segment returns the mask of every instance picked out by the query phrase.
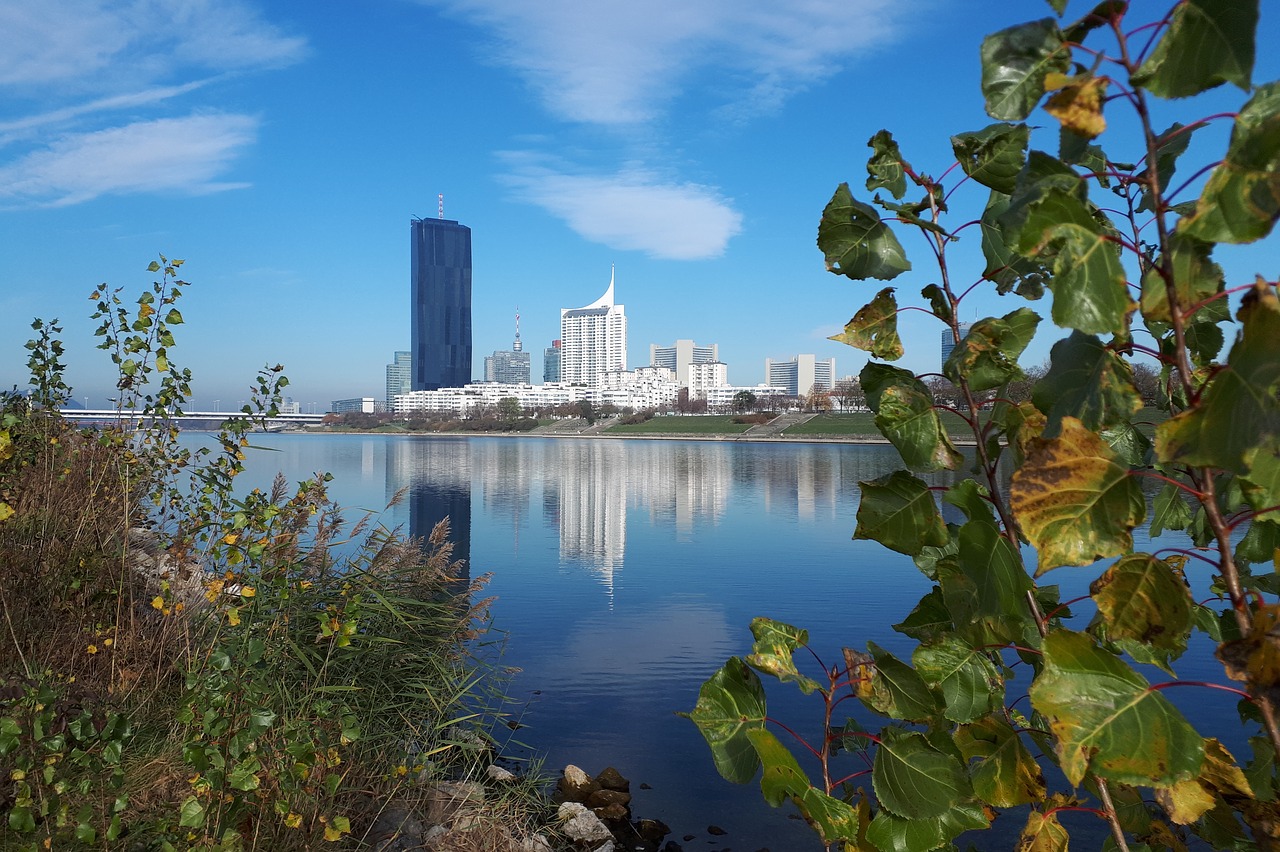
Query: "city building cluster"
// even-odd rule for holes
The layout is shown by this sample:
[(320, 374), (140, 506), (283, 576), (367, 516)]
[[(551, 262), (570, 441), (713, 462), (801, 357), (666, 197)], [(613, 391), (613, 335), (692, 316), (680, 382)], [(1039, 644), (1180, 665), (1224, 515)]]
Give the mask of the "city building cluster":
[(728, 411), (739, 405), (744, 391), (760, 402), (779, 397), (806, 397), (813, 391), (831, 390), (836, 384), (835, 360), (801, 354), (788, 361), (765, 360), (766, 383), (747, 387), (729, 384), (728, 365), (719, 360), (718, 345), (701, 345), (683, 338), (668, 346), (650, 345), (650, 365), (628, 369), (626, 307), (616, 301), (614, 273), (603, 295), (584, 307), (560, 309), (560, 336), (543, 350), (541, 385), (533, 383), (531, 353), (522, 348), (517, 311), (513, 347), (484, 357), (484, 381), (472, 381), (471, 229), (442, 215), (438, 219), (413, 218), (410, 223), (411, 267), (411, 345), (408, 351), (396, 351), (386, 369), (385, 402), (368, 397), (334, 401), (330, 409), (336, 413), (388, 410), (398, 413), (424, 412), (465, 415), (513, 397), (523, 410), (543, 410), (581, 402), (639, 411), (705, 403), (708, 411)]

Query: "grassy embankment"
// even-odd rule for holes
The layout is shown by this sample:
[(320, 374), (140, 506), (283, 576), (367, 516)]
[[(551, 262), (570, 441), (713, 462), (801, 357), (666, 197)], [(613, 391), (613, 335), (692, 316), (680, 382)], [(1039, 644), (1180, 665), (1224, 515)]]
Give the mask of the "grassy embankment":
[(631, 424), (619, 424), (604, 430), (602, 434), (615, 435), (701, 435), (712, 436), (720, 434), (729, 435), (740, 434), (750, 429), (753, 424), (733, 422), (735, 415), (704, 415), (702, 416), (658, 416), (643, 422)]
[[(386, 816), (421, 809), (449, 783), (484, 782), (486, 803), (467, 802), (451, 850), (498, 849), (497, 835), (543, 826), (551, 811), (532, 775), (497, 788), (483, 781), (494, 755), (484, 740), (498, 699), (492, 668), (469, 653), (485, 624), (479, 583), (459, 584), (444, 523), (425, 542), (407, 541), (366, 518), (350, 525), (326, 494), (325, 479), (242, 494), (235, 486), (250, 428), (246, 419), (225, 423), (215, 452), (185, 450), (162, 418), (141, 429), (79, 430), (56, 414), (71, 392), (62, 379), (57, 328), (36, 326), (42, 337), (30, 343), (33, 395), (0, 394), (0, 849), (352, 849), (388, 831)], [(126, 378), (147, 373), (166, 336), (145, 337), (155, 310), (134, 319), (121, 310), (118, 327), (107, 326), (106, 336), (134, 357), (119, 386), (140, 394)], [(156, 413), (187, 400), (186, 375), (169, 366), (146, 404)], [(259, 375), (259, 410), (271, 409), (285, 383), (275, 367)], [(161, 305), (172, 297), (157, 285)]]

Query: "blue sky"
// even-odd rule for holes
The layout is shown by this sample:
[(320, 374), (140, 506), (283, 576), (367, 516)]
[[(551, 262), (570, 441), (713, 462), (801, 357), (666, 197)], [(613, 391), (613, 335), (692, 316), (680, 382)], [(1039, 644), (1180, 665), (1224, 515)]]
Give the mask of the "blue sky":
[[(586, 305), (602, 294), (616, 265), (617, 295), (630, 317), (630, 365), (647, 364), (649, 344), (688, 338), (718, 344), (732, 383), (759, 383), (764, 360), (808, 352), (836, 358), (838, 375), (858, 372), (865, 355), (827, 340), (879, 287), (828, 275), (813, 241), (822, 208), (842, 179), (864, 200), (866, 140), (881, 127), (891, 129), (913, 166), (937, 176), (951, 164), (949, 135), (986, 126), (979, 89), (978, 47), (983, 33), (1052, 13), (1042, 0), (789, 0), (595, 0), (372, 0), (308, 3), (214, 0), (0, 0), (0, 335), (0, 385), (25, 384), (25, 349), (33, 316), (62, 320), (76, 397), (100, 407), (113, 387), (107, 357), (94, 349), (88, 294), (103, 281), (134, 295), (153, 279), (144, 268), (159, 253), (182, 259), (190, 287), (173, 359), (195, 371), (195, 407), (238, 404), (258, 366), (282, 361), (300, 403), (382, 393), (384, 364), (409, 343), (409, 219), (434, 215), (442, 192), (447, 216), (473, 228), (475, 373), (490, 350), (509, 347), (518, 306), (524, 347), (538, 353), (558, 334), (559, 308)], [(909, 369), (936, 370), (939, 324), (920, 313), (902, 315)], [(1235, 283), (1276, 273), (1276, 251), (1266, 242), (1219, 256)], [(916, 269), (893, 282), (904, 302), (937, 277), (922, 241), (899, 230)], [(1183, 119), (1239, 106), (1242, 93), (1225, 87), (1178, 114)], [(981, 270), (976, 233), (956, 245), (963, 278), (973, 280)], [(1005, 313), (1017, 305), (979, 294), (967, 303), (966, 316)], [(1275, 4), (1264, 4), (1258, 44), (1280, 44)], [(1280, 56), (1262, 50), (1254, 82), (1276, 79)], [(1054, 149), (1052, 119), (1037, 113), (1035, 146)], [(1043, 361), (1053, 334), (1041, 334), (1027, 360)], [(1225, 124), (1196, 138), (1222, 144)], [(1094, 5), (1071, 2), (1068, 19)]]

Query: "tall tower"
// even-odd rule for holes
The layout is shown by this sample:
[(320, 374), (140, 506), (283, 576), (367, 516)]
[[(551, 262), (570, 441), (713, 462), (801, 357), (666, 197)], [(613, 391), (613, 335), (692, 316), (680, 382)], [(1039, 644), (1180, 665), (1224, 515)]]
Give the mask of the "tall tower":
[(472, 266), (470, 229), (454, 220), (413, 218), (411, 222), (411, 316), (412, 390), (435, 390), (445, 387), (461, 387), (472, 382), (472, 327), (471, 312)]
[(614, 302), (614, 276), (611, 270), (611, 280), (605, 293), (593, 303), (581, 308), (561, 310), (561, 351), (560, 382), (596, 387), (603, 373), (626, 370), (627, 348), (627, 323), (624, 306)]

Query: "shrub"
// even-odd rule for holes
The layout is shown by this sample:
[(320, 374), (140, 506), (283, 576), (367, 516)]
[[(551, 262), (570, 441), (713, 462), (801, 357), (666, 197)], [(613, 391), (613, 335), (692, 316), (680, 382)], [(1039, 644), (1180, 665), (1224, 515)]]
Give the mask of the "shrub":
[[(1192, 835), (1216, 849), (1272, 849), (1276, 843), (1279, 669), (1275, 666), (1280, 518), (1280, 308), (1276, 282), (1263, 279), (1230, 287), (1212, 254), (1222, 246), (1266, 238), (1280, 213), (1280, 83), (1250, 84), (1258, 3), (1186, 0), (1150, 26), (1132, 26), (1125, 3), (1105, 2), (1070, 26), (1048, 18), (996, 32), (981, 45), (983, 93), (994, 124), (950, 137), (956, 160), (936, 179), (910, 165), (888, 131), (873, 135), (866, 187), (885, 216), (841, 184), (823, 213), (817, 237), (830, 271), (857, 280), (892, 280), (912, 268), (891, 224), (917, 229), (939, 265), (915, 306), (942, 322), (956, 344), (942, 368), (956, 398), (939, 401), (920, 377), (887, 363), (902, 357), (895, 288), (884, 287), (835, 338), (873, 354), (859, 380), (879, 428), (908, 468), (862, 483), (855, 536), (912, 558), (933, 587), (894, 629), (916, 642), (909, 662), (871, 643), (802, 672), (808, 632), (767, 618), (752, 621), (753, 653), (733, 658), (704, 685), (692, 714), (725, 778), (744, 783), (759, 773), (766, 802), (793, 801), (826, 842), (862, 850), (947, 850), (963, 832), (986, 828), (1002, 809), (1027, 814), (1019, 849), (1067, 849), (1062, 812), (1086, 811), (1106, 825), (1109, 849), (1185, 849)], [(1027, 378), (1018, 362), (1042, 319), (1025, 304), (961, 330), (961, 305), (978, 286), (1027, 302), (1049, 295), (1051, 321), (1066, 331), (1024, 402), (1008, 398), (1007, 387)], [(815, 758), (816, 781), (772, 730), (761, 672), (821, 699), (821, 730), (801, 748)], [(1224, 690), (1237, 696), (1250, 754), (1234, 756), (1222, 742), (1237, 720), (1220, 718), (1209, 736), (1195, 730), (1164, 692), (1173, 686)], [(1228, 81), (1249, 95), (1238, 112), (1156, 127), (1149, 99), (1191, 97)], [(1233, 686), (1180, 681), (1173, 672), (1194, 630), (1208, 635)], [(1143, 404), (1130, 359), (1147, 357), (1159, 372), (1156, 400), (1170, 415), (1148, 440), (1133, 419)], [(916, 474), (968, 465), (943, 428), (942, 417), (963, 421), (975, 440), (970, 479), (937, 489)], [(1200, 156), (1205, 167), (1188, 171), (1178, 162), (1203, 127), (1231, 122), (1226, 152)], [(1062, 602), (1047, 572), (1087, 566), (1096, 578), (1086, 599)], [(1099, 145), (1105, 105), (1133, 109), (1118, 160)], [(1040, 102), (1058, 125), (1057, 156), (1028, 148), (1033, 128), (1025, 123)], [(1149, 536), (1185, 529), (1191, 543), (1135, 554), (1132, 533), (1149, 518)], [(980, 239), (985, 269), (966, 277), (948, 255), (953, 241)], [(841, 712), (848, 700), (882, 720), (876, 731)], [(1136, 665), (1164, 670), (1169, 679), (1152, 684)], [(964, 520), (945, 523), (938, 497)], [(1186, 570), (1191, 561), (1212, 566), (1212, 577)], [(1160, 488), (1149, 510), (1141, 481)], [(1028, 704), (1007, 693), (1030, 682)], [(1225, 322), (1235, 342), (1222, 360)]]

